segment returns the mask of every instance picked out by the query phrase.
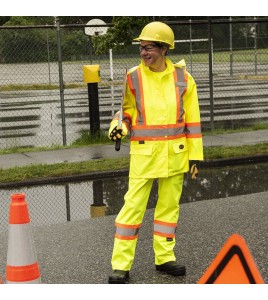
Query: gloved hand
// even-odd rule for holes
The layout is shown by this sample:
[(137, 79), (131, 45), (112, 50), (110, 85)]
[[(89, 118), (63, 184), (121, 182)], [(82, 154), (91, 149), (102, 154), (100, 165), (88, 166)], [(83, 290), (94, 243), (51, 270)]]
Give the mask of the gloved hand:
[(124, 134), (122, 129), (119, 129), (116, 125), (113, 130), (111, 132), (109, 137), (112, 141), (116, 142), (126, 136), (124, 135), (126, 134)]
[(196, 177), (198, 174), (200, 167), (200, 161), (196, 160), (190, 160), (189, 163), (190, 172), (191, 176), (192, 179), (196, 179)]

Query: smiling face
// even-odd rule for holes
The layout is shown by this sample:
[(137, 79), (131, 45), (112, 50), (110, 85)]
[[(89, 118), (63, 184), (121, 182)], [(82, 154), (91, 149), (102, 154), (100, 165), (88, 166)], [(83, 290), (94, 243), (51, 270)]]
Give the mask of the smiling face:
[(150, 68), (151, 71), (158, 72), (164, 71), (166, 67), (165, 62), (165, 54), (167, 50), (167, 48), (163, 46), (157, 44), (151, 41), (141, 41), (140, 47), (140, 54), (143, 61), (146, 66)]

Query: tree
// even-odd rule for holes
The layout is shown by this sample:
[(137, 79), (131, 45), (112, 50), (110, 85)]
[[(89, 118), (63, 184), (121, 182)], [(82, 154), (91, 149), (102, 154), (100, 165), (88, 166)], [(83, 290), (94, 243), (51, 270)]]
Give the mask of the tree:
[(48, 24), (50, 25), (54, 24), (54, 17), (47, 17), (49, 16), (42, 17), (24, 16), (11, 16), (13, 17), (9, 17), (9, 19), (3, 24), (6, 26), (16, 26), (37, 25), (44, 25)]
[(107, 34), (100, 36), (93, 36), (92, 39), (94, 49), (96, 54), (101, 54), (106, 53), (110, 49), (116, 49), (129, 46), (133, 40), (133, 36), (137, 35), (144, 26), (150, 21), (149, 17), (113, 17), (112, 22), (114, 26), (108, 29)]
[(92, 19), (97, 18), (102, 20), (106, 23), (111, 23), (113, 17), (105, 16), (91, 17), (93, 16), (61, 16), (63, 17), (59, 17), (61, 25), (62, 24), (85, 24)]
[(12, 17), (5, 16), (0, 16), (0, 26), (2, 26)]

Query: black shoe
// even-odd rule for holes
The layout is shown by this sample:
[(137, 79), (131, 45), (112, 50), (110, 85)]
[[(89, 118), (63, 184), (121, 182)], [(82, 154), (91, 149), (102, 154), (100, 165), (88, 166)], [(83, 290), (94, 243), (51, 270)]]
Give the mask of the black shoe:
[(186, 270), (185, 266), (177, 264), (175, 261), (171, 261), (160, 265), (156, 265), (156, 270), (160, 271), (173, 276), (184, 276), (186, 272)]
[(128, 283), (129, 277), (129, 271), (118, 270), (114, 270), (111, 276), (109, 276), (109, 284), (123, 284)]

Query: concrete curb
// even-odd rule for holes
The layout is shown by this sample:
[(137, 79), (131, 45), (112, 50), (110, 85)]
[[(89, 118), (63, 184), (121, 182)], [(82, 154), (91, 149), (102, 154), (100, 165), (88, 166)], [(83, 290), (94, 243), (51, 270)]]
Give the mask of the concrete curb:
[[(28, 180), (17, 182), (12, 182), (0, 183), (0, 188), (7, 188), (27, 186), (33, 186), (53, 183), (54, 184), (66, 182), (71, 182), (83, 180), (92, 180), (110, 178), (124, 176), (128, 176), (129, 170), (127, 169), (123, 169), (121, 170), (106, 171), (96, 172), (92, 172), (88, 173), (57, 177), (52, 177), (37, 179)], [(267, 162), (268, 160), (268, 155), (258, 155), (254, 156), (249, 156), (233, 158), (220, 159), (206, 160), (201, 163), (201, 168), (219, 167), (221, 166), (236, 165), (256, 163)]]

